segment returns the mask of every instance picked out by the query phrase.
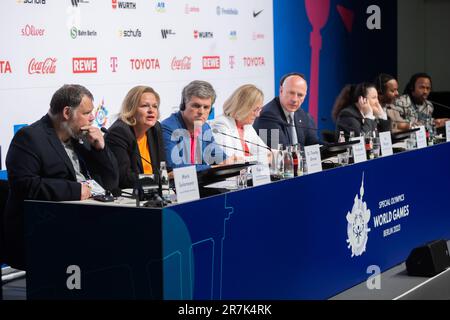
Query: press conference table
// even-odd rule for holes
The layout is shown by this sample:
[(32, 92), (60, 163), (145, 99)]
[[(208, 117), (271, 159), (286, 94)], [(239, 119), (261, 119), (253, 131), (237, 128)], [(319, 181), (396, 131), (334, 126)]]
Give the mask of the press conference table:
[[(64, 203), (31, 201), (26, 203), (26, 238), (28, 257), (27, 290), (29, 299), (94, 299), (98, 298), (143, 299), (328, 299), (362, 283), (371, 275), (367, 273), (368, 267), (376, 266), (385, 273), (402, 263), (413, 248), (431, 240), (450, 237), (450, 219), (448, 203), (448, 183), (450, 179), (450, 143), (438, 145), (322, 172), (237, 191), (163, 208), (137, 208), (124, 203), (105, 205), (98, 203)], [(67, 271), (70, 266), (77, 266), (81, 272), (82, 290), (69, 290), (66, 283), (69, 275)]]

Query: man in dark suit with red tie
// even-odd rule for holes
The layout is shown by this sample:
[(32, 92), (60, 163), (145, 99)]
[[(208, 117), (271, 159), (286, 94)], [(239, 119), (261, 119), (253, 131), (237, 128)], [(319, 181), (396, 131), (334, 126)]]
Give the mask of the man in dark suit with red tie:
[(118, 168), (116, 160), (111, 152), (105, 144), (101, 131), (96, 127), (92, 126), (93, 116), (93, 96), (85, 87), (78, 85), (65, 85), (55, 92), (50, 103), (50, 109), (46, 115), (31, 125), (23, 128), (17, 132), (12, 141), (7, 155), (6, 162), (10, 191), (4, 214), (6, 251), (6, 262), (17, 269), (25, 269), (24, 219), (23, 206), (23, 200), (71, 201), (88, 199), (91, 195), (91, 187), (94, 180), (107, 190), (112, 190), (118, 187)]
[[(256, 119), (253, 126), (260, 136), (269, 147), (276, 148), (278, 143), (284, 146), (299, 144), (303, 146), (318, 144), (317, 130), (314, 122), (311, 116), (306, 112), (300, 108), (307, 94), (307, 83), (302, 74), (296, 73), (289, 73), (280, 79), (279, 97), (276, 97), (270, 102), (263, 107), (260, 117)], [(259, 129), (267, 129), (267, 135), (266, 135)]]

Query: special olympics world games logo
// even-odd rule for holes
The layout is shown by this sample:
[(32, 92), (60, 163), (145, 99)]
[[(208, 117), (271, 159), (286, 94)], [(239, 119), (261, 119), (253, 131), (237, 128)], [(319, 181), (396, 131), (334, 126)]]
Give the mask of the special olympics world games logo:
[(97, 107), (94, 113), (95, 117), (95, 121), (98, 127), (102, 127), (106, 125), (108, 118), (108, 111), (104, 104), (104, 100), (103, 98), (101, 104)]
[(370, 209), (367, 208), (367, 204), (363, 201), (364, 189), (364, 174), (363, 174), (361, 187), (360, 188), (360, 198), (356, 194), (355, 196), (352, 211), (347, 213), (346, 217), (347, 223), (347, 233), (348, 239), (345, 241), (348, 243), (348, 247), (352, 252), (352, 257), (362, 255), (366, 250), (366, 246), (368, 239), (368, 234), (371, 230), (368, 226), (370, 219)]

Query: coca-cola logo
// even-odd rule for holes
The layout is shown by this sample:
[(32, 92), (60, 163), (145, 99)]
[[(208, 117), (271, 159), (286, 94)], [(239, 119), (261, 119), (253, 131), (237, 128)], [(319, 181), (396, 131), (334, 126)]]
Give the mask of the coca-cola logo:
[(174, 57), (172, 61), (171, 66), (172, 70), (190, 70), (191, 68), (191, 62), (192, 58), (189, 56), (185, 56), (185, 57), (181, 59), (177, 59), (177, 57)]
[(55, 58), (47, 58), (43, 61), (37, 61), (34, 57), (29, 63), (28, 69), (28, 73), (31, 74), (55, 74), (56, 70), (56, 63), (57, 59)]
[(45, 29), (38, 28), (33, 25), (28, 25), (28, 24), (23, 28), (21, 30), (21, 35), (24, 36), (44, 36)]

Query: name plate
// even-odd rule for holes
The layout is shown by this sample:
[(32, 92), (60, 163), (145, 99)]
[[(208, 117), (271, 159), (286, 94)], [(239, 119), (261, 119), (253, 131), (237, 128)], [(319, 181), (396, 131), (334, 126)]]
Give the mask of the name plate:
[(416, 133), (417, 147), (418, 149), (427, 147), (426, 131), (424, 126), (420, 126), (418, 131)]
[(446, 141), (449, 142), (450, 142), (450, 121), (446, 121), (445, 126), (446, 124)]
[(323, 171), (322, 170), (321, 158), (320, 151), (320, 147), (317, 143), (317, 145), (305, 146), (304, 148), (306, 161), (307, 169), (307, 173), (309, 174), (319, 172)]
[(365, 148), (364, 139), (364, 137), (355, 137), (350, 140), (352, 141), (359, 141), (359, 143), (357, 144), (352, 145), (353, 157), (354, 163), (358, 163), (362, 162), (367, 161), (367, 156)]
[(270, 177), (270, 170), (268, 165), (266, 164), (261, 164), (259, 165), (255, 165), (251, 167), (251, 170), (253, 182), (253, 186), (257, 186), (267, 184), (271, 182)]
[(393, 149), (392, 145), (391, 132), (389, 131), (385, 131), (387, 132), (380, 132), (379, 137), (380, 137), (381, 151), (382, 156), (386, 156), (393, 155)]
[(176, 168), (173, 170), (174, 174), (174, 178), (177, 197), (177, 202), (182, 203), (199, 199), (200, 198), (198, 182), (196, 168), (195, 166), (186, 166), (188, 167)]

